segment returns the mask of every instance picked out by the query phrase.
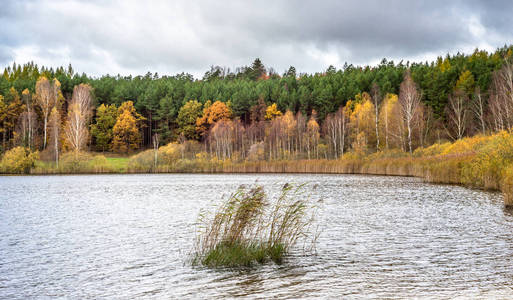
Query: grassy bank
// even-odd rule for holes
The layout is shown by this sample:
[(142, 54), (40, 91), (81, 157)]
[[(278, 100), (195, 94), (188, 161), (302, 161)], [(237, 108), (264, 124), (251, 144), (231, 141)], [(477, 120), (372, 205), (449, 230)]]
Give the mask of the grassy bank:
[(128, 157), (107, 157), (101, 154), (85, 153), (84, 152), (78, 153), (70, 152), (63, 155), (58, 164), (54, 161), (45, 161), (39, 160), (35, 161), (33, 168), (30, 170), (30, 174), (38, 175), (53, 174), (99, 174), (106, 173), (110, 174), (114, 173), (127, 173), (128, 171), (127, 167), (129, 159)]
[(426, 182), (437, 183), (462, 184), (470, 187), (503, 191), (506, 205), (513, 205), (513, 133), (501, 132), (493, 135), (469, 137), (452, 143), (441, 143), (418, 149), (411, 155), (401, 151), (384, 151), (366, 155), (362, 153), (348, 153), (338, 160), (297, 160), (245, 161), (223, 160), (209, 157), (206, 153), (202, 152), (188, 158), (180, 153), (179, 144), (170, 144), (159, 149), (155, 161), (155, 151), (151, 150), (144, 151), (130, 157), (106, 157), (100, 154), (82, 153), (67, 153), (62, 156), (58, 165), (54, 162), (44, 162), (36, 159), (36, 155), (24, 152), (20, 149), (4, 155), (0, 168), (5, 173), (58, 174), (97, 173), (322, 173), (345, 174), (365, 174), (411, 176), (423, 178)]

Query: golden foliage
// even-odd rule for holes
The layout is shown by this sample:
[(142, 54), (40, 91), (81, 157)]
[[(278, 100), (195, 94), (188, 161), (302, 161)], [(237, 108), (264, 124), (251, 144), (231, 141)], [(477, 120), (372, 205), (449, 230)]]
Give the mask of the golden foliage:
[(174, 163), (181, 158), (184, 150), (184, 145), (176, 143), (170, 143), (167, 145), (163, 146), (159, 148), (159, 157), (163, 158), (162, 159), (162, 162), (166, 164), (172, 164)]
[(113, 128), (113, 137), (114, 135), (112, 146), (113, 151), (123, 153), (128, 153), (138, 149), (141, 141), (141, 135), (137, 126), (137, 121), (136, 116), (138, 115), (135, 110), (131, 101), (127, 101), (122, 104), (118, 111), (119, 113), (116, 123)]
[(0, 168), (2, 172), (9, 173), (30, 173), (30, 169), (34, 166), (35, 162), (39, 157), (38, 152), (31, 152), (28, 148), (20, 147), (15, 147), (4, 154), (0, 163)]
[(266, 112), (265, 119), (267, 120), (271, 120), (277, 117), (282, 116), (282, 112), (277, 109), (277, 104), (275, 103), (274, 103), (266, 108)]
[(364, 93), (361, 99), (354, 104), (354, 108), (350, 116), (350, 125), (353, 130), (355, 136), (353, 138), (354, 140), (353, 147), (357, 148), (360, 151), (366, 151), (368, 145), (376, 144), (375, 143), (376, 138), (375, 133), (375, 112), (374, 105), (368, 96), (365, 96), (369, 94)]
[(216, 101), (210, 105), (210, 101), (208, 101), (205, 103), (202, 116), (196, 120), (196, 128), (199, 133), (203, 136), (207, 134), (211, 126), (218, 121), (223, 120), (227, 120), (231, 118), (232, 114), (231, 110), (228, 105), (220, 101)]

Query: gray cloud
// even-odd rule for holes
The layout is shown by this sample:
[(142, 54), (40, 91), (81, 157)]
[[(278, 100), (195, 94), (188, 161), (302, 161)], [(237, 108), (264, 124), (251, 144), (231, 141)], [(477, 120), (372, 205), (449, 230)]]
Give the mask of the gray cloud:
[(265, 64), (281, 72), (293, 65), (301, 72), (321, 71), (331, 64), (340, 67), (345, 62), (357, 64), (372, 64), (382, 59), (429, 60), (449, 52), (470, 52), (476, 47), (492, 50), (496, 47), (511, 43), (513, 30), (508, 19), (513, 4), (507, 1), (303, 1), (176, 1), (152, 1), (145, 5), (142, 1), (87, 1), (13, 0), (0, 3), (0, 65), (11, 64), (15, 59), (19, 64), (32, 60), (39, 64), (57, 66), (72, 63), (76, 70), (94, 75), (111, 74), (143, 74), (150, 70), (164, 75), (185, 71), (200, 77), (212, 64), (232, 67), (249, 64), (255, 57), (260, 57)]

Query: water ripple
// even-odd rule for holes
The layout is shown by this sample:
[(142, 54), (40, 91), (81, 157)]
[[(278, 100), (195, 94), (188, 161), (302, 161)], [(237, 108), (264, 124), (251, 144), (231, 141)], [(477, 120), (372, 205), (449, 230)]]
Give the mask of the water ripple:
[[(286, 298), (460, 298), (481, 298), (510, 299), (513, 295), (513, 210), (503, 208), (501, 195), (455, 186), (425, 184), (413, 178), (341, 175), (133, 175), (0, 177), (0, 299), (51, 298), (92, 299), (230, 298), (237, 297), (251, 299)], [(251, 184), (258, 180), (270, 193), (276, 193), (285, 182), (319, 184), (313, 196), (324, 199), (323, 232), (319, 238), (316, 255), (305, 255), (300, 251), (293, 251), (281, 266), (272, 264), (250, 269), (233, 270), (223, 269), (214, 270), (190, 266), (187, 261), (193, 241), (195, 221), (200, 209), (210, 207), (241, 184)]]

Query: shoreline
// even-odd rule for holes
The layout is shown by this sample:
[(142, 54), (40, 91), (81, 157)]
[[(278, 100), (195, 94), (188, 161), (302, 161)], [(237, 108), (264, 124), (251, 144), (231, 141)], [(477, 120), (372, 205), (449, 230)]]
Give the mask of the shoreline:
[(48, 172), (39, 172), (35, 170), (28, 174), (10, 174), (0, 173), (0, 176), (36, 176), (55, 175), (59, 176), (76, 175), (119, 175), (142, 174), (202, 174), (206, 175), (225, 174), (321, 174), (344, 175), (416, 177), (427, 183), (453, 185), (493, 192), (502, 192), (505, 206), (513, 206), (513, 198), (510, 194), (512, 188), (493, 180), (483, 181), (480, 185), (475, 182), (470, 182), (463, 174), (463, 163), (474, 155), (461, 155), (459, 156), (407, 157), (375, 159), (325, 160), (269, 161), (246, 162), (242, 163), (223, 162), (213, 165), (197, 163), (194, 168), (187, 170), (181, 170), (171, 166), (162, 167), (155, 171), (129, 170), (122, 172), (117, 172), (107, 169), (99, 169), (93, 173), (89, 170), (82, 172), (56, 172), (56, 170), (45, 170)]

